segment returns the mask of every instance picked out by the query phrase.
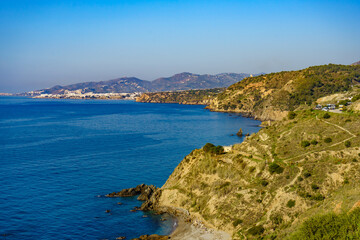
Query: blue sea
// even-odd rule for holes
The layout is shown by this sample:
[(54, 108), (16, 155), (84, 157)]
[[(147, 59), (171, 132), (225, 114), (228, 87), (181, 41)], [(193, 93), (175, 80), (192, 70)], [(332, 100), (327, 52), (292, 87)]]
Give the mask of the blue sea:
[(15, 239), (57, 239), (114, 239), (120, 236), (124, 236), (129, 239), (145, 234), (170, 234), (175, 220), (167, 217), (168, 221), (160, 221), (161, 216), (140, 212), (129, 212), (133, 207), (142, 205), (136, 198), (104, 198), (105, 194), (138, 185), (142, 183), (151, 184), (161, 187), (180, 161), (195, 148), (200, 148), (208, 142), (218, 145), (230, 145), (244, 140), (234, 135), (241, 127), (245, 133), (258, 132), (260, 122), (233, 114), (210, 112), (202, 106), (170, 104), (154, 104), (120, 100), (59, 100), (12, 97), (0, 97), (0, 239), (10, 240)]

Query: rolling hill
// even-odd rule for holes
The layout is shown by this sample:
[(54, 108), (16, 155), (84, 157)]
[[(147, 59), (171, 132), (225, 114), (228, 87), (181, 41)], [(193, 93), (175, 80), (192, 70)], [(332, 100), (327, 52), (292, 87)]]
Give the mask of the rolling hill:
[(230, 86), (213, 100), (209, 107), (212, 111), (238, 112), (262, 120), (279, 120), (286, 116), (288, 112), (297, 109), (301, 104), (310, 105), (315, 104), (316, 100), (325, 96), (350, 90), (354, 86), (360, 84), (360, 65), (340, 65), (328, 64), (330, 65), (314, 66), (298, 71), (287, 71), (246, 78), (243, 80)]

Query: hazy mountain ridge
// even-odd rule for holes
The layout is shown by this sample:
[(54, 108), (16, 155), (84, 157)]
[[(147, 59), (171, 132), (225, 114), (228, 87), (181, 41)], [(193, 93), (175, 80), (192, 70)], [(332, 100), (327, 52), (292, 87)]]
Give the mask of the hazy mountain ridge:
[(213, 75), (205, 74), (203, 75), (184, 72), (168, 77), (158, 78), (158, 79), (151, 81), (142, 80), (134, 77), (124, 77), (107, 81), (93, 82), (87, 82), (74, 84), (63, 86), (58, 85), (51, 88), (26, 93), (29, 95), (50, 94), (62, 94), (68, 91), (78, 91), (84, 93), (90, 92), (97, 93), (123, 93), (146, 92), (176, 91), (181, 90), (202, 89), (229, 87), (230, 85), (240, 81), (246, 77), (250, 77), (250, 74), (242, 73), (239, 74), (235, 73), (224, 73)]

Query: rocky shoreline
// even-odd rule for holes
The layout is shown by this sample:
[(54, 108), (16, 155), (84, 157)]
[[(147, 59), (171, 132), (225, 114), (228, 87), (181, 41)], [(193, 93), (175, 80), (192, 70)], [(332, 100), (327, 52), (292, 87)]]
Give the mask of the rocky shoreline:
[(192, 218), (187, 210), (179, 208), (169, 207), (159, 205), (159, 200), (161, 196), (162, 189), (152, 185), (141, 184), (133, 188), (124, 189), (119, 192), (115, 192), (107, 194), (106, 193), (105, 197), (115, 198), (113, 197), (129, 197), (138, 196), (137, 200), (143, 201), (142, 205), (136, 210), (147, 211), (152, 211), (158, 214), (168, 214), (172, 216), (176, 219), (176, 225), (172, 233), (168, 236), (154, 234), (152, 235), (143, 235), (138, 238), (134, 238), (133, 240), (161, 240), (170, 239), (179, 240), (183, 239), (192, 240), (200, 239), (209, 240), (222, 239), (226, 240), (231, 238), (229, 234), (225, 232), (207, 228), (201, 223), (202, 222)]

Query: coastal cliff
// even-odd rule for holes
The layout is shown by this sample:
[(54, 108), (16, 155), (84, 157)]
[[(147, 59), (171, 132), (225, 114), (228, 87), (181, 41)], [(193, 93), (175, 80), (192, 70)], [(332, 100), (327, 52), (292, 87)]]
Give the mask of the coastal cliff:
[[(225, 153), (218, 151), (208, 151), (206, 147), (194, 150), (182, 160), (162, 187), (151, 192), (140, 208), (145, 211), (151, 210), (160, 213), (169, 213), (180, 218), (184, 222), (188, 222), (201, 228), (213, 229), (227, 233), (222, 238), (229, 236), (233, 239), (312, 239), (319, 234), (325, 238), (342, 238), (342, 232), (346, 232), (346, 236), (360, 238), (360, 227), (354, 223), (360, 221), (360, 128), (359, 101), (360, 66), (328, 65), (313, 67), (298, 71), (275, 73), (246, 79), (209, 98), (209, 109), (213, 111), (239, 112), (246, 116), (264, 120), (277, 120), (263, 123), (263, 128), (257, 133), (247, 137), (241, 144), (235, 144)], [(145, 95), (137, 101), (150, 102), (182, 102), (178, 100), (189, 99), (190, 93), (177, 92)], [(344, 110), (337, 113), (314, 110), (314, 105), (320, 102), (324, 104), (331, 100), (335, 95), (338, 100), (345, 98), (348, 105)]]
[(207, 108), (213, 111), (232, 112), (237, 112), (242, 113), (246, 116), (252, 117), (261, 120), (280, 120), (284, 118), (288, 112), (298, 109), (301, 105), (314, 105), (317, 99), (331, 94), (348, 91), (355, 85), (359, 85), (360, 81), (360, 65), (338, 65), (331, 64), (327, 65), (310, 67), (302, 70), (273, 73), (254, 77), (250, 77), (232, 85), (214, 99)]
[(360, 116), (355, 114), (330, 114), (330, 118), (324, 118), (324, 113), (320, 111), (304, 110), (296, 112), (296, 117), (275, 122), (247, 138), (243, 143), (234, 145), (231, 151), (217, 155), (207, 152), (202, 149), (197, 149), (184, 158), (171, 175), (163, 187), (154, 193), (150, 199), (143, 204), (142, 209), (170, 213), (198, 225), (227, 232), (234, 239), (256, 239), (260, 237), (269, 236), (273, 239), (301, 239), (303, 224), (310, 217), (316, 217), (320, 214), (350, 212), (360, 205), (360, 148)]
[(144, 93), (135, 99), (137, 102), (154, 103), (176, 103), (180, 104), (199, 105), (209, 105), (218, 94), (222, 92), (225, 88), (214, 88), (216, 89), (196, 90), (181, 91), (173, 92), (166, 92)]
[(157, 103), (169, 103), (206, 105), (208, 110), (220, 112), (235, 112), (240, 113), (244, 116), (262, 120), (282, 120), (290, 111), (299, 110), (304, 106), (315, 106), (317, 99), (333, 94), (347, 92), (351, 90), (353, 86), (359, 86), (360, 82), (360, 65), (338, 65), (331, 64), (327, 65), (310, 67), (302, 70), (274, 73), (252, 77), (249, 77), (226, 88), (199, 90), (193, 90), (173, 92), (163, 92), (143, 93), (140, 97), (136, 98), (136, 102)]

